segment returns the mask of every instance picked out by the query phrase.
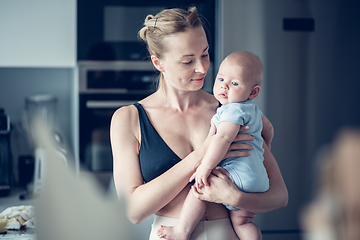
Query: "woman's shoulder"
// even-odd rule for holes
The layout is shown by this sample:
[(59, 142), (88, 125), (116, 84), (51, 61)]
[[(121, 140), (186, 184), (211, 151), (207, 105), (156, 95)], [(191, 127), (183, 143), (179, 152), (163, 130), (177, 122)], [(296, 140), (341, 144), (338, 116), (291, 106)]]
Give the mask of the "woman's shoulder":
[(128, 106), (123, 106), (119, 108), (114, 112), (113, 116), (114, 117), (112, 118), (117, 117), (115, 118), (124, 116), (133, 115), (135, 113), (137, 113), (137, 110), (135, 106), (133, 105), (126, 105)]
[[(112, 122), (130, 125), (135, 127), (139, 126), (139, 116), (138, 107), (136, 107), (133, 103), (132, 105), (124, 106), (117, 109), (114, 113), (112, 117)], [(147, 113), (147, 110), (153, 106), (157, 101), (156, 100), (156, 94), (154, 93), (147, 97), (137, 102)]]
[(136, 123), (138, 118), (138, 112), (135, 106), (133, 105), (129, 105), (127, 106), (123, 106), (119, 108), (114, 112), (112, 117), (111, 122), (112, 125), (123, 124), (129, 124)]
[[(113, 115), (113, 118), (122, 118), (120, 119), (134, 118), (134, 117), (138, 118), (138, 112), (137, 108), (133, 103), (132, 105), (124, 106), (116, 110)], [(154, 97), (155, 93), (154, 93), (139, 101), (138, 100), (138, 104), (144, 109), (147, 109), (149, 105), (150, 105), (155, 102)]]
[(112, 141), (116, 141), (119, 137), (120, 136), (130, 139), (131, 139), (134, 135), (135, 139), (139, 139), (139, 117), (138, 112), (135, 106), (134, 105), (130, 105), (128, 106), (124, 106), (116, 110), (113, 115), (111, 120), (110, 129), (110, 133)]
[(146, 97), (138, 102), (144, 109), (150, 108), (158, 105), (159, 101), (157, 100), (159, 99), (158, 96), (158, 91)]

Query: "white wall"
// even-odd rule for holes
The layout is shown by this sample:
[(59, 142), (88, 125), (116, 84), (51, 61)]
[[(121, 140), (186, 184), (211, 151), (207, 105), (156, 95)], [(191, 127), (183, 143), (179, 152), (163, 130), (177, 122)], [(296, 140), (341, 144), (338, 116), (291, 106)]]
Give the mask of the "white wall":
[(9, 1), (5, 0), (0, 2), (0, 67), (21, 67), (25, 66), (32, 67), (74, 67), (76, 64), (76, 0), (63, 0), (59, 1), (39, 0), (19, 0)]
[[(217, 72), (221, 62), (226, 56), (235, 51), (249, 51), (257, 55), (261, 60), (264, 66), (266, 66), (265, 52), (263, 38), (264, 40), (264, 28), (263, 24), (264, 20), (263, 0), (257, 0), (248, 1), (240, 0), (216, 0), (217, 7), (216, 9), (218, 16), (216, 20), (216, 31), (215, 76)], [(264, 100), (266, 93), (265, 89), (267, 84), (264, 80), (259, 96), (255, 99), (261, 110), (266, 111), (265, 101)]]

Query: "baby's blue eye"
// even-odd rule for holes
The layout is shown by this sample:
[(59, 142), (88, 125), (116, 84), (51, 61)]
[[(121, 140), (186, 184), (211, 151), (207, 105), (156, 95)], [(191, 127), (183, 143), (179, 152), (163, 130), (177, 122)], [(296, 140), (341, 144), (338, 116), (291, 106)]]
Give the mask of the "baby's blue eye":
[(231, 83), (235, 86), (238, 86), (238, 83), (234, 82)]
[(225, 80), (223, 78), (219, 78), (219, 81), (222, 82)]

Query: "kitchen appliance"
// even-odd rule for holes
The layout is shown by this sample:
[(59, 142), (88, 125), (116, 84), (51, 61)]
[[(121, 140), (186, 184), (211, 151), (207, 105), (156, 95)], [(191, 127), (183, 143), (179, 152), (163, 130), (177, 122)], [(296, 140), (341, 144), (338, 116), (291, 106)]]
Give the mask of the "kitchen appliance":
[(22, 155), (18, 157), (18, 167), (19, 179), (19, 183), (20, 187), (26, 188), (29, 183), (32, 182), (32, 181), (34, 177), (34, 157), (31, 155)]
[(209, 50), (210, 60), (214, 59), (215, 0), (179, 0), (175, 1), (161, 0), (154, 0), (150, 1), (146, 0), (77, 0), (77, 57), (79, 61), (129, 61), (133, 61), (143, 60), (148, 58), (148, 53), (145, 44), (138, 40), (137, 33), (141, 28), (145, 17), (149, 14), (155, 14), (166, 8), (179, 8), (186, 9), (191, 6), (196, 6), (199, 14), (205, 18), (204, 26), (208, 36), (210, 46)]
[[(45, 167), (46, 161), (48, 157), (44, 148), (39, 142), (36, 136), (37, 132), (39, 129), (39, 125), (50, 130), (54, 139), (54, 140), (59, 139), (60, 134), (56, 132), (56, 111), (57, 99), (53, 96), (49, 94), (38, 94), (26, 98), (25, 103), (25, 116), (26, 120), (25, 124), (27, 127), (28, 133), (33, 144), (34, 152), (34, 179), (32, 192), (36, 195), (36, 194), (40, 193), (45, 172)], [(61, 148), (57, 148), (57, 152), (61, 158), (66, 162), (65, 150)]]
[(126, 105), (130, 105), (144, 98), (155, 91), (156, 87), (155, 83), (158, 76), (151, 62), (143, 61), (119, 61), (109, 62), (81, 61), (79, 64), (79, 153), (80, 161), (89, 170), (95, 172), (107, 172), (112, 171), (112, 156), (110, 144), (110, 122), (112, 115), (117, 108)]
[(0, 109), (0, 196), (5, 196), (9, 195), (11, 188), (12, 166), (12, 158), (10, 144), (10, 118), (5, 114), (4, 109)]

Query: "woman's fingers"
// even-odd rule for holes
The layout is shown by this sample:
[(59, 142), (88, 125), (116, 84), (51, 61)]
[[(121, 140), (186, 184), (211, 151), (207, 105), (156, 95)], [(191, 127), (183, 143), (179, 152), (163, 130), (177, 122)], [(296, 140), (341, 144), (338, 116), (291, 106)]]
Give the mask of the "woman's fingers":
[(228, 176), (229, 176), (228, 172), (224, 169), (220, 167), (216, 167), (218, 168), (214, 169), (208, 179), (210, 186), (203, 186), (199, 188), (194, 187), (194, 191), (195, 195), (198, 199), (210, 202), (221, 203), (226, 203), (228, 199), (232, 192), (231, 189), (235, 189), (237, 191), (236, 187), (229, 178)]
[(235, 142), (231, 144), (229, 148), (229, 150), (249, 150), (249, 151), (253, 149), (253, 146), (252, 145), (236, 142)]
[[(226, 154), (224, 158), (235, 157), (244, 157), (249, 155), (249, 151), (253, 149), (253, 146), (252, 146), (248, 144), (238, 143), (234, 143), (230, 145), (229, 150)], [(242, 151), (237, 151), (237, 150), (241, 150)]]
[(227, 170), (222, 167), (215, 167), (217, 168), (213, 169), (212, 174), (219, 178), (225, 179), (226, 177), (229, 178), (230, 178), (230, 176)]
[(224, 159), (232, 157), (244, 157), (249, 155), (249, 152), (237, 151), (229, 151), (225, 154)]
[(235, 138), (234, 141), (250, 141), (254, 140), (254, 137), (252, 135), (248, 134), (246, 134), (239, 132)]
[(239, 132), (241, 132), (245, 131), (249, 129), (249, 126), (245, 125), (241, 125), (243, 126), (240, 126)]

